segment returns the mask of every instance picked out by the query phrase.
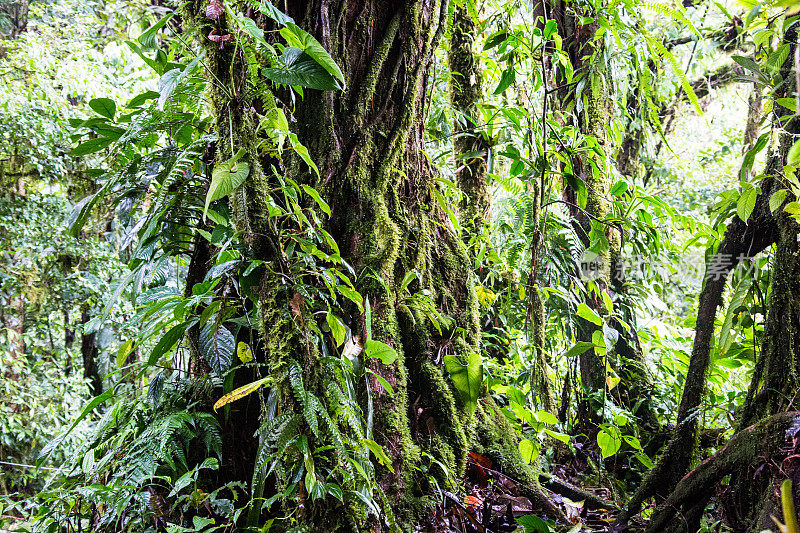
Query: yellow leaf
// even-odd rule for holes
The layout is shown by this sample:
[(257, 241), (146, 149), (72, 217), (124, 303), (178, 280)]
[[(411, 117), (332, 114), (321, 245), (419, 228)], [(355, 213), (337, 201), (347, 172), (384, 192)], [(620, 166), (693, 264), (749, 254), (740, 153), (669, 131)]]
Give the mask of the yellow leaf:
[(223, 396), (215, 403), (213, 407), (215, 411), (221, 407), (240, 399), (254, 392), (269, 381), (270, 377), (266, 377), (238, 388)]
[(247, 363), (253, 361), (253, 355), (250, 346), (246, 343), (240, 341), (237, 346), (237, 355), (242, 363)]

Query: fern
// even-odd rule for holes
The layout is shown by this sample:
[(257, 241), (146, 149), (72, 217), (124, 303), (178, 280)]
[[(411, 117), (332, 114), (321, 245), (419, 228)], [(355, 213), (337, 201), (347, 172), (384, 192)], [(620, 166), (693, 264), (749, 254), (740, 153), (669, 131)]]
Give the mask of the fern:
[(679, 80), (682, 88), (688, 99), (699, 115), (703, 114), (699, 101), (690, 83), (677, 59), (664, 45), (661, 41), (653, 37), (649, 32), (645, 32), (644, 34), (647, 41), (655, 50), (658, 55), (667, 60), (676, 76)]

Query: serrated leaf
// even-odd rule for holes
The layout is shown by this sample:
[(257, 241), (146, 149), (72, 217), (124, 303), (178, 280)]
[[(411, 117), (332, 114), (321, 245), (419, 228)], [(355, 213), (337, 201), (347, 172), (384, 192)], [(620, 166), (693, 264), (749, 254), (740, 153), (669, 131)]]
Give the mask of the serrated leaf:
[(736, 211), (738, 216), (743, 222), (747, 222), (754, 209), (758, 192), (756, 188), (751, 187), (744, 190), (737, 201)]
[(238, 388), (223, 396), (212, 406), (215, 411), (224, 406), (238, 400), (256, 391), (267, 383), (268, 383), (270, 379), (269, 376)]
[(796, 166), (800, 163), (800, 140), (794, 142), (789, 151), (787, 157), (787, 165), (791, 165)]
[(235, 344), (235, 339), (228, 329), (223, 326), (218, 326), (213, 322), (209, 322), (201, 331), (199, 337), (199, 343), (200, 353), (209, 365), (214, 373), (221, 376), (230, 369), (233, 359), (233, 355)]
[(582, 302), (578, 306), (577, 311), (577, 315), (582, 318), (598, 326), (602, 325), (603, 321), (599, 314), (592, 309), (588, 307), (589, 306)]
[(786, 43), (780, 45), (777, 50), (769, 54), (766, 63), (766, 67), (769, 72), (773, 74), (778, 72), (786, 60), (790, 51), (790, 44)]
[(455, 387), (462, 399), (468, 412), (474, 413), (477, 408), (477, 401), (480, 395), (481, 388), (483, 381), (483, 368), (482, 359), (480, 355), (476, 353), (470, 353), (468, 357), (466, 366), (462, 361), (460, 357), (456, 355), (447, 355), (443, 357), (445, 367), (449, 373)]
[(395, 362), (398, 356), (396, 350), (387, 344), (380, 341), (372, 340), (368, 340), (364, 346), (364, 352), (368, 357), (380, 359), (383, 364), (389, 365)]
[(212, 180), (207, 193), (203, 215), (204, 221), (209, 206), (212, 202), (228, 195), (242, 185), (248, 176), (250, 171), (250, 167), (247, 163), (238, 161), (243, 157), (245, 153), (244, 149), (240, 148), (232, 158), (216, 165), (212, 173)]
[(97, 113), (111, 120), (114, 119), (116, 112), (116, 105), (114, 101), (108, 98), (96, 98), (89, 101), (89, 107)]
[(797, 201), (793, 201), (786, 205), (784, 209), (789, 214), (796, 220), (800, 223), (800, 205)]
[(784, 202), (787, 196), (788, 191), (785, 189), (781, 189), (774, 192), (771, 196), (769, 202), (770, 211), (774, 213)]
[(753, 59), (743, 56), (733, 55), (731, 58), (738, 64), (748, 70), (752, 71), (760, 77), (765, 77), (759, 66)]

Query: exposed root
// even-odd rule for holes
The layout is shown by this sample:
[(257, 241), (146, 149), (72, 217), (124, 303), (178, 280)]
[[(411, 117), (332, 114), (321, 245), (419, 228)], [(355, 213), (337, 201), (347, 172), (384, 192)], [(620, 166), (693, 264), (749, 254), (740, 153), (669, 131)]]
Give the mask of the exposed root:
[(735, 434), (721, 450), (701, 463), (681, 480), (666, 500), (655, 512), (647, 528), (647, 533), (683, 532), (696, 531), (703, 511), (714, 493), (715, 486), (726, 476), (741, 468), (751, 467), (782, 451), (787, 435), (791, 439), (800, 428), (800, 412), (794, 411), (781, 413), (768, 418)]
[(540, 473), (539, 479), (542, 486), (555, 493), (569, 498), (574, 501), (584, 501), (587, 508), (592, 509), (599, 509), (620, 510), (620, 507), (614, 503), (578, 487), (551, 474), (545, 473)]

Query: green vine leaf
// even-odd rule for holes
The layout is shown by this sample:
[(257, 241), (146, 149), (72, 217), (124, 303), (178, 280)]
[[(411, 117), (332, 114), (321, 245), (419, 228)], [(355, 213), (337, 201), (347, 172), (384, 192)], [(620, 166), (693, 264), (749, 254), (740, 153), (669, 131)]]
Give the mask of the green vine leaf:
[(335, 78), (311, 56), (301, 49), (293, 46), (287, 46), (277, 61), (277, 66), (262, 69), (262, 75), (273, 82), (284, 85), (304, 87), (321, 90), (337, 90), (342, 88)]
[(468, 412), (474, 413), (477, 408), (477, 403), (483, 381), (483, 370), (482, 359), (480, 355), (476, 353), (470, 353), (468, 357), (466, 366), (462, 361), (460, 357), (456, 355), (450, 355), (444, 356), (444, 365), (450, 375), (456, 389), (460, 394)]
[(383, 342), (374, 340), (369, 340), (365, 343), (364, 350), (368, 357), (380, 359), (383, 364), (389, 365), (395, 362), (398, 355), (394, 348)]
[(205, 220), (208, 209), (211, 202), (223, 198), (242, 185), (249, 174), (250, 168), (248, 164), (244, 162), (239, 162), (246, 152), (241, 147), (232, 158), (216, 165), (212, 174), (212, 180), (206, 196), (203, 218)]
[(315, 38), (292, 22), (287, 22), (285, 27), (280, 32), (290, 45), (295, 46), (303, 51), (321, 66), (337, 80), (341, 83), (341, 88), (345, 89), (345, 78), (339, 67), (330, 55)]

